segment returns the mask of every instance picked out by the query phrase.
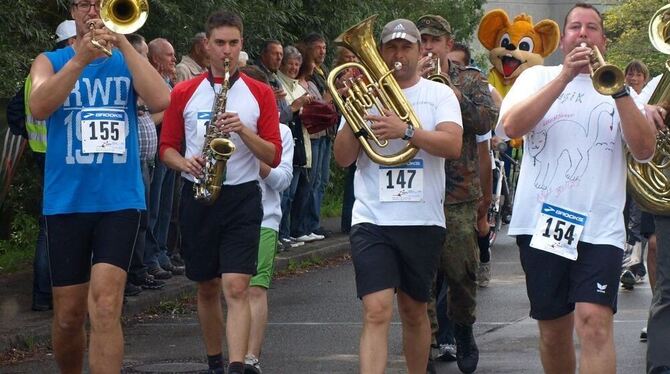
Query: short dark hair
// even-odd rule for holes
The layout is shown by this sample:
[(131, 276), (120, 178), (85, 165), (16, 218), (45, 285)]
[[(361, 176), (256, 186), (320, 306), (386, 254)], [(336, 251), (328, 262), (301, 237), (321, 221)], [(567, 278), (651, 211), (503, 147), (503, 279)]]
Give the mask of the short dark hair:
[(459, 42), (455, 42), (452, 47), (452, 51), (461, 51), (464, 55), (466, 62), (465, 60), (466, 65), (470, 65), (471, 57), (471, 53), (469, 48), (466, 44)]
[(644, 75), (645, 82), (646, 81), (647, 81), (649, 77), (649, 71), (646, 65), (642, 61), (635, 59), (634, 59), (627, 65), (625, 69), (625, 72), (626, 76), (629, 72), (640, 73)]
[(209, 16), (205, 24), (205, 28), (206, 36), (209, 37), (213, 29), (226, 26), (233, 27), (237, 28), (242, 35), (243, 31), (243, 23), (241, 18), (238, 14), (228, 11), (217, 11)]
[(136, 33), (126, 34), (126, 38), (131, 45), (137, 49), (141, 44), (143, 42), (145, 42), (145, 38), (141, 35)]
[(275, 39), (271, 39), (267, 40), (264, 40), (262, 44), (260, 54), (262, 55), (266, 53), (269, 49), (271, 45), (278, 45), (282, 46), (281, 42)]
[(573, 5), (567, 13), (564, 20), (563, 29), (565, 30), (567, 23), (568, 18), (572, 12), (574, 10), (578, 8), (589, 9), (593, 10), (598, 16), (600, 20), (600, 26), (604, 33), (604, 25), (603, 18), (599, 10), (594, 6), (590, 4), (582, 3), (575, 3), (577, 4)]
[(305, 45), (305, 46), (309, 48), (312, 43), (319, 41), (326, 43), (326, 41), (324, 37), (320, 34), (316, 32), (310, 32), (304, 37), (302, 41)]

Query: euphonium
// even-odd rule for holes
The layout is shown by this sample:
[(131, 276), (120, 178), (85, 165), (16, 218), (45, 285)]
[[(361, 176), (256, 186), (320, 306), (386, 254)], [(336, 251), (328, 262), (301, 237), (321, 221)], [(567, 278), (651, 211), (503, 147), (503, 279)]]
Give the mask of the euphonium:
[(447, 86), (452, 87), (452, 84), (449, 77), (442, 73), (441, 66), (441, 61), (439, 57), (433, 57), (433, 53), (429, 51), (428, 56), (431, 60), (431, 64), (432, 68), (428, 73), (426, 79), (440, 83), (446, 84)]
[[(420, 122), (392, 74), (402, 66), (398, 61), (394, 65), (395, 69), (389, 70), (386, 64), (379, 54), (372, 31), (372, 27), (377, 15), (368, 18), (344, 32), (335, 41), (336, 45), (344, 47), (353, 52), (359, 59), (360, 63), (351, 62), (343, 64), (335, 68), (328, 76), (327, 85), (335, 103), (358, 138), (365, 152), (372, 161), (379, 164), (392, 166), (407, 163), (416, 155), (419, 149), (408, 142), (399, 152), (388, 155), (378, 152), (370, 142), (374, 142), (378, 148), (383, 149), (390, 143), (386, 140), (381, 141), (374, 135), (364, 117), (368, 114), (368, 110), (374, 107), (382, 114), (384, 109), (393, 111), (401, 119), (415, 128), (420, 128)], [(361, 71), (361, 75), (346, 82), (347, 91), (343, 98), (339, 95), (335, 82), (340, 72), (350, 68), (354, 68)]]
[[(589, 68), (592, 81), (594, 87), (600, 94), (609, 96), (620, 91), (623, 87), (625, 78), (623, 73), (617, 66), (606, 63), (601, 53), (596, 45), (593, 45), (591, 54)], [(581, 43), (582, 47), (586, 46), (586, 43)]]
[(227, 93), (229, 88), (230, 66), (230, 59), (224, 60), (224, 80), (222, 84), (221, 91), (216, 95), (211, 113), (210, 120), (206, 125), (205, 141), (204, 141), (202, 154), (205, 159), (205, 164), (202, 177), (196, 177), (193, 187), (195, 199), (206, 204), (212, 204), (218, 197), (225, 179), (227, 161), (235, 150), (235, 145), (229, 138), (229, 134), (221, 132), (215, 124), (218, 118), (226, 109)]
[[(100, 6), (100, 16), (106, 28), (116, 33), (129, 34), (138, 30), (145, 22), (148, 16), (149, 5), (147, 0), (102, 0)], [(90, 42), (107, 55), (111, 56), (111, 51), (93, 38)], [(89, 23), (89, 29), (93, 29), (95, 24)]]
[[(647, 163), (638, 163), (627, 151), (628, 182), (631, 193), (642, 209), (651, 213), (659, 215), (670, 215), (670, 133), (667, 129), (657, 133), (656, 151), (651, 161)], [(670, 54), (670, 3), (658, 10), (652, 19), (649, 26), (649, 38), (656, 49), (665, 54)], [(666, 68), (657, 87), (649, 100), (648, 104), (661, 106), (667, 109), (670, 108), (670, 59), (666, 63)], [(665, 122), (666, 126), (670, 125), (670, 118), (666, 117)]]

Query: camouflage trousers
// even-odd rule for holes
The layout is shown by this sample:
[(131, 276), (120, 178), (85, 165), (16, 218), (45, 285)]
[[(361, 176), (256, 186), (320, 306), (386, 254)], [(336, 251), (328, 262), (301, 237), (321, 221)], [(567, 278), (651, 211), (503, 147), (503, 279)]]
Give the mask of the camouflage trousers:
[[(473, 201), (445, 206), (447, 237), (441, 254), (438, 272), (438, 276), (443, 276), (448, 285), (447, 306), (447, 314), (452, 323), (470, 325), (475, 322), (476, 296), (477, 287), (476, 282), (476, 275), (478, 264), (479, 250), (477, 245), (476, 216), (477, 201)], [(428, 312), (431, 324), (431, 329), (434, 335), (438, 329), (437, 314), (435, 307), (436, 291), (434, 286), (432, 299), (428, 306)]]

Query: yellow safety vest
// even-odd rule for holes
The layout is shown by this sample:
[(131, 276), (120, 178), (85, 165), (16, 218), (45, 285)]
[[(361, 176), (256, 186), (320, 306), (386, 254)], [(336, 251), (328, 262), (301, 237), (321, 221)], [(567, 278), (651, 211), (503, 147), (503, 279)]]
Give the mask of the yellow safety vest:
[(25, 83), (24, 98), (26, 119), (25, 120), (26, 128), (28, 135), (28, 142), (32, 151), (41, 153), (45, 153), (47, 148), (47, 132), (46, 121), (34, 119), (30, 111), (29, 104), (29, 100), (32, 82), (30, 76), (28, 76)]

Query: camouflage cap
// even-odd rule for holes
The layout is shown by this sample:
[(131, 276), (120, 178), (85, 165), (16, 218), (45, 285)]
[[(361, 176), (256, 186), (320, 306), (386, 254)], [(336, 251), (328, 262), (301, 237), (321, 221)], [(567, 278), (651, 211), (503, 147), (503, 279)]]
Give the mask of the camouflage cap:
[(422, 35), (425, 34), (436, 36), (451, 35), (451, 29), (450, 25), (447, 20), (442, 17), (438, 15), (424, 15), (418, 19), (417, 23), (417, 27)]

